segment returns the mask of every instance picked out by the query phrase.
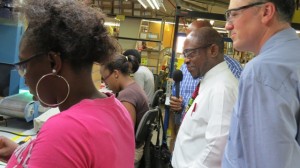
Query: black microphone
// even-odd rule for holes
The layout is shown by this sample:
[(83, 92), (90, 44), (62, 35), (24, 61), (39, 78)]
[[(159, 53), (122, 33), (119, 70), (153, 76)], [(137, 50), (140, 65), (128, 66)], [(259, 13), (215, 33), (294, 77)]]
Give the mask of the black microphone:
[(173, 80), (175, 81), (175, 85), (176, 89), (175, 87), (176, 97), (179, 98), (180, 90), (180, 82), (182, 81), (183, 77), (182, 71), (180, 70), (175, 70), (173, 73)]

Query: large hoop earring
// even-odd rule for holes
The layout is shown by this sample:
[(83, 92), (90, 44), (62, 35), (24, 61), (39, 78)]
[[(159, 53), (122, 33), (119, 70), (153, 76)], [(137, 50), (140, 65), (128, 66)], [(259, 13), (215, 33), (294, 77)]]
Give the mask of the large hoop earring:
[[(42, 103), (50, 107), (57, 107), (66, 101), (69, 95), (70, 91), (70, 87), (68, 81), (62, 76), (55, 74), (55, 72), (51, 73), (50, 73), (43, 76), (38, 80), (36, 87), (36, 92), (38, 100)], [(54, 76), (64, 80), (68, 88), (68, 91), (66, 97), (60, 102), (56, 104), (51, 104), (47, 103), (41, 99), (39, 95), (38, 90), (39, 85), (43, 78), (44, 79), (45, 77), (49, 77), (47, 76)]]

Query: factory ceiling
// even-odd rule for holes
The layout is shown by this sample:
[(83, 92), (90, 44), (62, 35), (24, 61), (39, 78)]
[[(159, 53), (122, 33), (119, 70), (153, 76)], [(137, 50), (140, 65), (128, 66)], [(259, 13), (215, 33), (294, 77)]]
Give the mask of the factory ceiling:
[(229, 3), (229, 0), (163, 0), (163, 4), (165, 5), (166, 9), (167, 10), (161, 9), (160, 9), (157, 11), (158, 15), (167, 16), (174, 16), (176, 6), (178, 6), (182, 9), (186, 10), (199, 11), (211, 13), (224, 14), (224, 13), (228, 7)]

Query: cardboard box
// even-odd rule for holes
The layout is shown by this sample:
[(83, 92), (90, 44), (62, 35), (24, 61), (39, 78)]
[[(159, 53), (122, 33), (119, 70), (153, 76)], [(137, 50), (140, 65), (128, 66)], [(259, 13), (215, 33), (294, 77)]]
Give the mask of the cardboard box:
[(137, 9), (142, 9), (143, 8), (141, 4), (137, 2), (136, 4), (135, 2), (133, 6), (135, 6), (132, 8)]
[(132, 11), (133, 13), (132, 9), (123, 9), (122, 11), (123, 15), (130, 16), (132, 16)]
[(133, 16), (141, 16), (141, 10), (134, 9), (133, 14)]
[(125, 9), (132, 9), (132, 5), (133, 6), (131, 1), (123, 1), (122, 4), (122, 8)]
[(107, 8), (102, 8), (102, 12), (106, 14), (112, 14), (112, 10)]
[(113, 10), (113, 14), (117, 15), (121, 14), (121, 10), (118, 8), (114, 8)]
[(155, 59), (155, 60), (159, 59), (160, 54), (159, 51), (148, 51), (148, 59)]
[(109, 8), (110, 7), (111, 9), (112, 5), (112, 2), (110, 1), (101, 1), (101, 6), (104, 7)]
[(114, 1), (114, 6), (119, 6), (120, 5), (119, 1)]
[(152, 15), (152, 11), (144, 11), (142, 14), (142, 16), (149, 17), (153, 16)]

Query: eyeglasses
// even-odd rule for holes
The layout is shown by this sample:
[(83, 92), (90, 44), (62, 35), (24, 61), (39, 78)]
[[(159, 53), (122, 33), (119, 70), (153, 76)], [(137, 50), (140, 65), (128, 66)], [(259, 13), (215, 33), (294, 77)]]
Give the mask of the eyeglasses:
[(14, 65), (18, 72), (21, 77), (24, 77), (27, 71), (27, 63), (32, 60), (41, 56), (45, 55), (45, 53), (37, 53), (39, 54), (35, 54), (29, 58), (23, 61), (21, 61), (17, 63), (14, 64)]
[(106, 82), (106, 81), (113, 73), (112, 72), (107, 76), (105, 78), (101, 77), (101, 81)]
[(196, 50), (201, 49), (207, 48), (211, 46), (213, 44), (209, 44), (205, 46), (202, 46), (190, 49), (184, 49), (183, 52), (184, 58), (192, 59), (190, 58), (192, 58), (191, 54), (192, 56), (192, 52), (193, 54)]
[(232, 18), (235, 18), (237, 15), (238, 14), (233, 12), (239, 11), (241, 10), (250, 8), (256, 6), (261, 5), (266, 3), (268, 2), (254, 2), (256, 3), (251, 3), (247, 5), (236, 8), (230, 9), (225, 12), (225, 17), (227, 22), (232, 21)]

